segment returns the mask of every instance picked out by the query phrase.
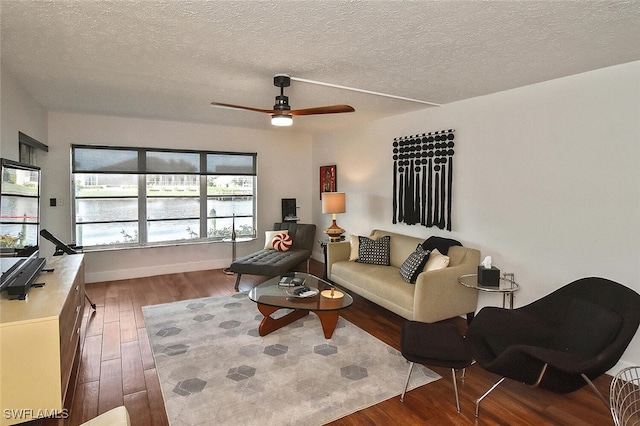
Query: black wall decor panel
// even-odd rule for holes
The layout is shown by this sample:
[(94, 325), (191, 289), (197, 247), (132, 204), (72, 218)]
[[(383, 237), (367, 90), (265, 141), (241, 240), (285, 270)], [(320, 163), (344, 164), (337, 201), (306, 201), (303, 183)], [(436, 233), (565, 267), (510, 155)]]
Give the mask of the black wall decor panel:
[(419, 224), (429, 227), (451, 230), (452, 184), (453, 176), (454, 138), (454, 130), (450, 129), (416, 135), (394, 138), (393, 143), (393, 193), (393, 223)]

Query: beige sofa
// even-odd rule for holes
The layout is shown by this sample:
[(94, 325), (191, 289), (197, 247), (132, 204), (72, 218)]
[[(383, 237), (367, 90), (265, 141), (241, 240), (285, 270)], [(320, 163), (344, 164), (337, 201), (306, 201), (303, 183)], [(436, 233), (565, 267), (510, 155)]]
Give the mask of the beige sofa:
[(329, 280), (409, 320), (421, 321), (430, 323), (466, 314), (468, 321), (472, 318), (477, 307), (478, 291), (458, 284), (458, 277), (464, 274), (476, 273), (480, 260), (480, 252), (475, 249), (458, 246), (451, 246), (446, 254), (450, 259), (448, 268), (419, 273), (415, 284), (407, 283), (399, 273), (399, 269), (407, 258), (424, 239), (380, 230), (373, 230), (369, 238), (376, 239), (389, 234), (390, 238), (390, 266), (384, 266), (360, 263), (350, 260), (351, 242), (345, 241), (327, 244), (327, 276)]

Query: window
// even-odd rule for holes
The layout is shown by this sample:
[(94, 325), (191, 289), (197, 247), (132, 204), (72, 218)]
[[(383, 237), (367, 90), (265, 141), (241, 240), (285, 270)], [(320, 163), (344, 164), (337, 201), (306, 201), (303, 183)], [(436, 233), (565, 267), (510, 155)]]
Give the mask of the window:
[(72, 151), (73, 194), (75, 243), (86, 248), (131, 247), (217, 240), (230, 237), (233, 222), (238, 236), (255, 236), (256, 223), (255, 214), (256, 153), (211, 152), (74, 145)]
[(21, 132), (18, 132), (19, 150), (19, 161), (22, 163), (35, 166), (37, 163), (37, 151), (42, 150), (48, 153), (48, 146), (29, 136)]

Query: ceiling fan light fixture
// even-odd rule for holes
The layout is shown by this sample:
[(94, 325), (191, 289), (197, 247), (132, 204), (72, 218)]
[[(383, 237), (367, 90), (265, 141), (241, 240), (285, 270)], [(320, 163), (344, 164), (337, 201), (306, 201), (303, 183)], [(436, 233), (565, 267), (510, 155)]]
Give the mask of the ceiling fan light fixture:
[(293, 122), (292, 116), (289, 114), (274, 114), (271, 118), (271, 124), (274, 126), (291, 126)]

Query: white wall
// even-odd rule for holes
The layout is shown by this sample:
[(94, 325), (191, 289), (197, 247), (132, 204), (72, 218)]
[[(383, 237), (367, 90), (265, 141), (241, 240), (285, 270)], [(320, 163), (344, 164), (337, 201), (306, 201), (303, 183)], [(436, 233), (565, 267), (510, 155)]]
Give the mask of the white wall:
[[(49, 118), (49, 161), (43, 167), (43, 201), (54, 197), (63, 199), (62, 207), (44, 207), (42, 214), (43, 227), (66, 241), (71, 241), (70, 192), (70, 144), (87, 144), (165, 148), (177, 148), (245, 152), (258, 152), (258, 238), (255, 242), (237, 243), (237, 255), (241, 256), (257, 250), (264, 244), (263, 231), (271, 229), (274, 222), (281, 221), (281, 198), (296, 198), (301, 222), (308, 223), (311, 219), (311, 171), (308, 166), (311, 162), (311, 138), (307, 135), (298, 135), (273, 131), (261, 131), (197, 124), (129, 118), (58, 113), (50, 113)], [(155, 275), (165, 273), (228, 267), (231, 260), (231, 244), (219, 242), (215, 243), (185, 245), (171, 247), (117, 250), (86, 254), (86, 278), (88, 282)]]
[[(501, 271), (514, 272), (521, 289), (516, 295), (515, 306), (522, 306), (575, 279), (587, 276), (602, 276), (619, 282), (640, 292), (640, 62), (627, 64), (406, 114), (345, 131), (337, 131), (314, 139), (313, 156), (314, 168), (326, 164), (338, 164), (338, 190), (347, 192), (347, 213), (338, 216), (338, 222), (348, 233), (368, 235), (370, 229), (377, 228), (424, 237), (436, 234), (460, 240), (464, 245), (479, 248), (483, 256), (490, 255)], [(451, 128), (456, 129), (453, 195), (453, 231), (392, 223), (392, 138)], [(640, 365), (640, 337), (636, 336), (625, 356), (626, 361)], [(330, 218), (321, 214), (320, 202), (314, 198), (314, 221), (322, 229), (329, 225)], [(496, 305), (502, 302), (497, 295), (480, 294), (480, 305)]]
[[(18, 133), (19, 131), (47, 145), (47, 112), (22, 86), (10, 72), (2, 68), (0, 72), (0, 157), (18, 161), (19, 155)], [(46, 152), (38, 151), (38, 159), (44, 161), (46, 157)]]

